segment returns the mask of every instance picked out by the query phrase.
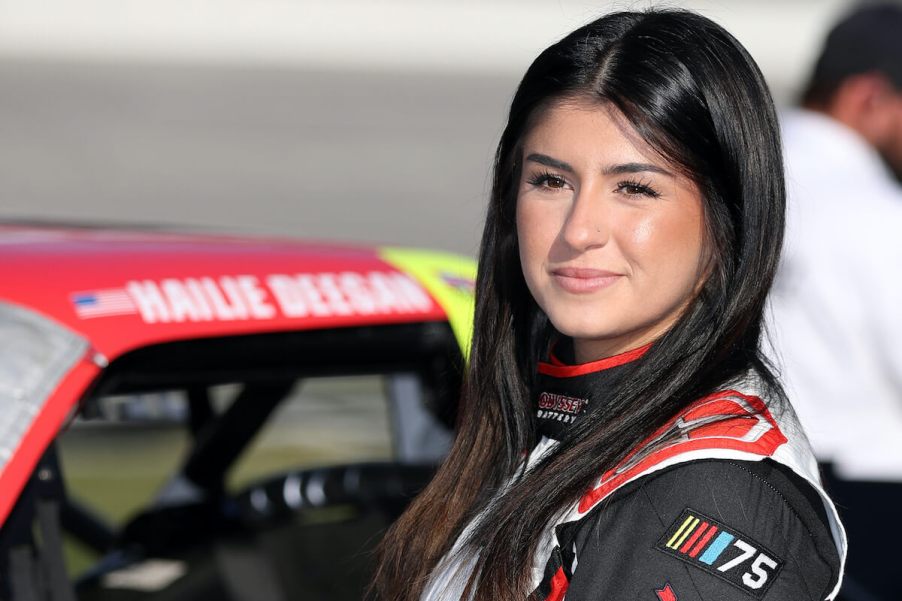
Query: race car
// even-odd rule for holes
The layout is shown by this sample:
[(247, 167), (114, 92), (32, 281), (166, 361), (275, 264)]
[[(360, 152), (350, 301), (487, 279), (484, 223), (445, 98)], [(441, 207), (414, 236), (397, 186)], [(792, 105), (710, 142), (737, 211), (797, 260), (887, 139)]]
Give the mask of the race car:
[(449, 444), (472, 319), (474, 263), (466, 258), (439, 252), (121, 228), (5, 223), (0, 228), (0, 596), (10, 600), (218, 600), (359, 599), (364, 595), (373, 549), (380, 535), (430, 477)]

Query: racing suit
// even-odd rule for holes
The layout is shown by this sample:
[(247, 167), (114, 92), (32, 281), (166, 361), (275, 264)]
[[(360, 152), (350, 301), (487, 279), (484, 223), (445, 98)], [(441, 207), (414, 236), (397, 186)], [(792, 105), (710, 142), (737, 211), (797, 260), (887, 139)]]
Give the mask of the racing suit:
[[(565, 509), (543, 534), (533, 561), (532, 586), (537, 598), (547, 601), (643, 600), (654, 601), (734, 600), (799, 601), (833, 599), (839, 590), (845, 553), (845, 537), (832, 504), (818, 482), (815, 461), (790, 408), (773, 415), (757, 394), (755, 377), (749, 377), (727, 389), (693, 403), (636, 449), (615, 469), (603, 474), (577, 503)], [(540, 440), (526, 462), (531, 466), (547, 454), (582, 416), (603, 407), (606, 393), (643, 349), (581, 366), (569, 366), (554, 358), (540, 364), (535, 396)], [(429, 601), (460, 599), (463, 584), (478, 564), (478, 551), (470, 552), (461, 544), (472, 527), (472, 523), (447, 557), (438, 565), (422, 598)], [(490, 510), (478, 519), (490, 519)]]

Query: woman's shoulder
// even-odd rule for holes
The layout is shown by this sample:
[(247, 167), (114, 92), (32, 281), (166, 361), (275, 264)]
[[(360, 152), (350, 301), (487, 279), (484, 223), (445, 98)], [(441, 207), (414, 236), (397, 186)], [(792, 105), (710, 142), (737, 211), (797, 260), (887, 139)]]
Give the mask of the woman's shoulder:
[[(744, 532), (756, 535), (763, 548), (769, 540), (775, 542), (774, 553), (782, 543), (796, 537), (800, 543), (814, 543), (816, 553), (826, 555), (829, 560), (837, 555), (827, 511), (821, 496), (810, 483), (787, 466), (772, 460), (748, 461), (725, 459), (706, 459), (682, 463), (649, 475), (622, 489), (620, 498), (638, 497), (663, 518), (678, 513), (694, 514), (693, 520), (668, 547), (678, 553), (694, 534), (698, 534), (698, 543), (707, 538), (712, 541), (721, 531), (735, 529), (734, 538)], [(702, 532), (701, 525), (707, 521), (709, 525), (708, 532)], [(700, 554), (706, 546), (698, 544)], [(696, 516), (699, 520), (698, 526), (693, 527)], [(677, 540), (683, 540), (683, 545), (676, 545)], [(610, 501), (617, 503), (617, 496)]]
[(823, 502), (814, 487), (787, 467), (769, 459), (750, 461), (726, 459), (705, 459), (681, 463), (645, 476), (623, 487), (593, 509), (581, 523), (562, 528), (558, 538), (568, 540), (579, 569), (575, 569), (567, 599), (576, 601), (602, 590), (636, 593), (654, 586), (660, 599), (706, 598), (731, 599), (824, 599), (833, 589), (840, 573), (840, 561)]

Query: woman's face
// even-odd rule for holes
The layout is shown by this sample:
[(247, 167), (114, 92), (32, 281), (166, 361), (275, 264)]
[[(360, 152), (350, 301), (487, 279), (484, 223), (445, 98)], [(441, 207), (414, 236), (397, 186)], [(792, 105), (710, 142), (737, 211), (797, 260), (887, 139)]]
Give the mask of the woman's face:
[(702, 198), (696, 184), (676, 171), (645, 144), (616, 109), (588, 101), (571, 100), (553, 104), (540, 115), (523, 141), (522, 173), (517, 196), (516, 217), (521, 265), (530, 292), (558, 331), (573, 338), (577, 361), (584, 362), (618, 354), (653, 341), (673, 325), (703, 283), (707, 262)]

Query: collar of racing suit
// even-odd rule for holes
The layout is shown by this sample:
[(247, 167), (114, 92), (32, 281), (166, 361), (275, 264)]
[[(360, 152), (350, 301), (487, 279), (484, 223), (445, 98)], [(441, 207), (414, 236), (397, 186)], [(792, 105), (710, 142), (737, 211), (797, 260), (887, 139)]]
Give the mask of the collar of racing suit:
[(560, 441), (569, 428), (588, 412), (600, 410), (604, 405), (609, 392), (629, 369), (629, 365), (644, 354), (652, 345), (647, 345), (618, 355), (583, 364), (574, 364), (572, 344), (568, 339), (556, 343), (549, 352), (547, 360), (538, 363), (538, 372), (533, 397), (537, 412), (537, 434)]

